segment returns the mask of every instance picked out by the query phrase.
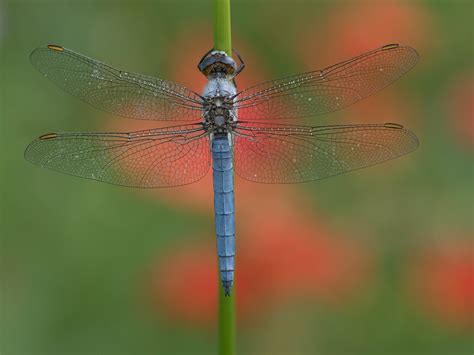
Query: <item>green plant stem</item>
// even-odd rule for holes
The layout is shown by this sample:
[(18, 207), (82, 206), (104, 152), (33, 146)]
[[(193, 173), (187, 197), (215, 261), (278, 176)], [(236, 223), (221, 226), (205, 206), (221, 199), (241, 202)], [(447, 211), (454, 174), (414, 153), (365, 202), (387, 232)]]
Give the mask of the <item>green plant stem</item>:
[[(219, 355), (234, 355), (235, 353), (235, 283), (230, 296), (225, 297), (223, 288), (220, 284), (220, 281), (218, 281), (219, 287), (219, 331), (219, 337), (218, 341)], [(220, 280), (220, 277), (217, 279)]]
[(224, 51), (230, 56), (232, 55), (231, 34), (230, 7), (230, 0), (215, 0), (214, 27), (214, 50)]
[[(219, 355), (235, 355), (235, 296), (235, 282), (230, 296), (226, 297), (222, 286), (220, 282), (220, 274), (218, 273), (219, 304), (218, 327), (218, 343)], [(230, 56), (232, 55), (231, 34), (230, 7), (230, 0), (215, 0), (214, 29), (214, 50), (224, 51)]]

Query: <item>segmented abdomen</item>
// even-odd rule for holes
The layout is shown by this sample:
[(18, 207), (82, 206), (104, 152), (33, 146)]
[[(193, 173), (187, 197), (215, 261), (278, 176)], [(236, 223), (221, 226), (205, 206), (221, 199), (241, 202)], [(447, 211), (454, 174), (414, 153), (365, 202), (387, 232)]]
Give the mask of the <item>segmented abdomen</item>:
[(219, 260), (219, 267), (222, 284), (225, 294), (229, 296), (233, 283), (234, 275), (235, 237), (234, 193), (232, 152), (227, 136), (223, 137), (215, 137), (212, 142), (213, 172), (214, 200), (215, 220), (217, 243), (217, 249)]

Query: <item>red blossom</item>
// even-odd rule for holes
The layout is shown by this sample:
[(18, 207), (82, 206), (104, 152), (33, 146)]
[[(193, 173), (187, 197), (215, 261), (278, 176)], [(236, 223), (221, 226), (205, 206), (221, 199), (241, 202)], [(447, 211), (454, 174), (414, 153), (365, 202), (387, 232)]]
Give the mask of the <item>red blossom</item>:
[[(313, 214), (300, 215), (301, 209), (281, 197), (279, 204), (265, 200), (243, 200), (245, 206), (255, 206), (250, 211), (243, 208), (237, 213), (239, 224), (237, 228), (236, 288), (237, 292), (237, 307), (239, 319), (244, 320), (250, 317), (261, 315), (279, 305), (297, 298), (324, 300), (331, 302), (345, 301), (359, 288), (364, 285), (370, 269), (370, 258), (360, 246), (334, 234), (316, 222)], [(173, 318), (183, 321), (211, 324), (216, 315), (217, 290), (216, 285), (218, 275), (216, 269), (215, 246), (206, 244), (185, 248), (181, 246), (175, 251), (168, 251), (166, 260), (161, 259), (155, 266), (154, 289), (155, 306), (168, 314)], [(207, 236), (202, 240), (210, 240), (214, 236)]]
[(409, 268), (409, 286), (422, 308), (430, 312), (438, 318), (446, 322), (463, 326), (474, 327), (474, 247), (471, 237), (463, 241), (446, 243), (428, 248), (415, 257)]
[[(423, 5), (406, 1), (375, 2), (370, 0), (354, 0), (340, 3), (329, 10), (327, 17), (323, 22), (315, 21), (302, 30), (305, 36), (300, 36), (301, 41), (297, 43), (300, 55), (308, 67), (313, 69), (333, 64), (335, 58), (342, 60), (347, 59), (353, 56), (388, 43), (401, 43), (410, 45), (425, 52), (432, 43), (429, 39), (433, 37), (433, 31), (432, 20)], [(309, 34), (313, 37), (312, 41), (307, 40)]]
[(190, 248), (180, 247), (169, 253), (162, 253), (152, 275), (152, 286), (151, 303), (159, 313), (163, 313), (163, 308), (174, 319), (188, 322), (192, 324), (197, 322), (208, 325), (214, 324), (216, 319), (217, 289), (216, 277), (218, 277), (216, 252), (209, 237), (205, 237), (203, 245), (194, 245)]

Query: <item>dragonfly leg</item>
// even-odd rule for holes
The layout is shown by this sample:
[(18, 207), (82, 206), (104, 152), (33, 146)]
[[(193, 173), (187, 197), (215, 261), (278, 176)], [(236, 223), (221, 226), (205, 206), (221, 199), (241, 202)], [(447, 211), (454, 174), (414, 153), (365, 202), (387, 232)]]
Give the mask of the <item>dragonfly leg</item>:
[(232, 47), (232, 52), (236, 54), (240, 62), (240, 64), (236, 71), (235, 76), (237, 76), (245, 67), (245, 63), (242, 58), (239, 52), (233, 48)]

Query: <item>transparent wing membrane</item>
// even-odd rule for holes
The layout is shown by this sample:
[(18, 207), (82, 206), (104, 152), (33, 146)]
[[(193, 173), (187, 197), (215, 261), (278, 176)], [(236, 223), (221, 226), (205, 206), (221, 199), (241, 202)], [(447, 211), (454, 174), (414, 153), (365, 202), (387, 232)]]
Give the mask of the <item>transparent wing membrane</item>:
[(418, 145), (418, 139), (413, 133), (396, 124), (383, 124), (343, 125), (312, 127), (299, 126), (254, 124), (250, 125), (239, 125), (235, 130), (235, 171), (240, 177), (252, 181), (264, 183), (296, 183), (321, 179), (377, 164), (406, 154), (416, 149)]
[(68, 93), (81, 99), (97, 108), (122, 117), (149, 120), (184, 120), (189, 121), (201, 119), (202, 109), (202, 99), (200, 95), (178, 84), (147, 76), (118, 70), (92, 59), (59, 46), (51, 45), (44, 47), (39, 47), (32, 52), (30, 58), (33, 65), (48, 78)]
[[(233, 106), (225, 107), (237, 113), (237, 121), (231, 123), (234, 143), (235, 172), (244, 179), (264, 183), (295, 183), (321, 179), (366, 167), (407, 154), (418, 147), (418, 139), (413, 133), (397, 124), (373, 124), (317, 126), (282, 125), (266, 124), (262, 120), (284, 119), (313, 116), (341, 109), (378, 91), (395, 81), (414, 66), (418, 60), (418, 53), (410, 47), (392, 44), (374, 50), (324, 69), (263, 83), (235, 94)], [(222, 130), (209, 114), (207, 122), (127, 133), (51, 133), (40, 137), (31, 143), (25, 152), (26, 159), (38, 165), (68, 174), (119, 185), (138, 187), (167, 187), (189, 184), (202, 178), (209, 171), (211, 158), (209, 143), (210, 133)], [(175, 120), (202, 121), (204, 109), (217, 111), (217, 99), (200, 95), (180, 85), (147, 76), (121, 71), (59, 46), (52, 45), (38, 48), (31, 53), (31, 61), (38, 70), (67, 92), (102, 110), (124, 117), (151, 120)], [(262, 123), (246, 122), (246, 120), (258, 120)]]
[(323, 69), (285, 78), (267, 82), (242, 91), (236, 95), (235, 107), (239, 109), (238, 114), (240, 119), (262, 120), (281, 119), (308, 117), (323, 114), (341, 109), (379, 91), (399, 78), (416, 64), (419, 57), (414, 48), (393, 44), (366, 53), (354, 58)]
[(30, 144), (25, 151), (25, 158), (37, 165), (68, 174), (118, 185), (137, 187), (166, 187), (184, 185), (194, 182), (205, 176), (210, 167), (210, 152), (208, 136), (200, 124), (132, 132), (128, 133), (52, 133), (41, 136)]

